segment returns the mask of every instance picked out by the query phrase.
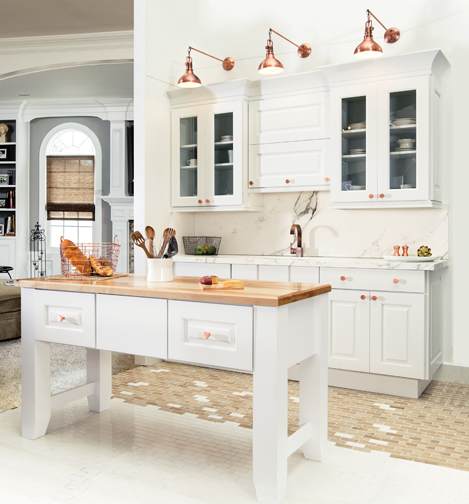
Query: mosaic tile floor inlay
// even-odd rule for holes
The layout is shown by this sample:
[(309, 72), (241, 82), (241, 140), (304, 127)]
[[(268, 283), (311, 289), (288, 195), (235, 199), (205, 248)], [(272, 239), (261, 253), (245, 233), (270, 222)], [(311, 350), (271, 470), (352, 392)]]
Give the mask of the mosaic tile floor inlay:
[[(439, 382), (434, 382), (419, 400), (410, 399), (329, 387), (329, 439), (339, 446), (361, 451), (378, 451), (393, 457), (465, 470), (469, 470), (469, 386)], [(141, 406), (154, 405), (165, 411), (181, 414), (191, 414), (211, 422), (231, 422), (246, 428), (252, 428), (252, 379), (250, 375), (172, 363), (163, 362), (153, 367), (138, 367), (115, 375), (113, 381), (113, 396)], [(289, 382), (289, 431), (294, 432), (298, 425), (298, 383)]]

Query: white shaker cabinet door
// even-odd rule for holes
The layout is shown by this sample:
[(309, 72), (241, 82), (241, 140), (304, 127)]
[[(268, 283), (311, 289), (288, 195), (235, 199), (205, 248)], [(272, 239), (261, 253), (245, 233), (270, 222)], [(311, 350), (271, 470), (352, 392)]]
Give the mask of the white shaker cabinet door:
[(425, 365), (426, 358), (425, 337), (425, 307), (423, 294), (399, 293), (384, 293), (371, 293), (370, 309), (371, 331), (370, 347), (371, 359), (370, 367), (371, 372), (376, 373), (410, 378), (427, 379)]
[(329, 301), (330, 305), (329, 316), (329, 367), (340, 369), (364, 372), (369, 372), (369, 336), (370, 332), (369, 301), (367, 292), (333, 289), (330, 294)]

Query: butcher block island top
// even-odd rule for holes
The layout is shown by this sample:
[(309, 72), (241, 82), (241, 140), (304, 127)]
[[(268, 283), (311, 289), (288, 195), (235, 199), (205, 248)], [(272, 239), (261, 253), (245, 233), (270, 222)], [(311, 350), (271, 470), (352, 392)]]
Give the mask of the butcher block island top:
[(327, 293), (331, 290), (331, 286), (327, 284), (320, 284), (289, 282), (245, 281), (245, 289), (229, 290), (202, 290), (199, 284), (199, 279), (192, 277), (177, 277), (171, 282), (165, 282), (149, 283), (144, 276), (127, 275), (123, 277), (104, 279), (92, 279), (88, 280), (76, 279), (60, 279), (49, 277), (38, 279), (26, 279), (18, 281), (19, 287), (48, 290), (100, 294), (119, 295), (214, 303), (243, 305), (270, 306), (280, 306)]

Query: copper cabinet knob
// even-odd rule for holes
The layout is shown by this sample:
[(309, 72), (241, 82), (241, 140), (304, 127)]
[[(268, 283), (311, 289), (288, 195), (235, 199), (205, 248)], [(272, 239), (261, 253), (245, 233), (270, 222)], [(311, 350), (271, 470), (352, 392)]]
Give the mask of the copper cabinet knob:
[(288, 184), (290, 183), (290, 179), (285, 179), (285, 183)]
[(197, 202), (198, 204), (202, 204), (203, 202), (200, 198)]
[(396, 284), (400, 283), (400, 279), (396, 277), (397, 278), (393, 278), (393, 283)]
[(329, 176), (325, 176), (324, 179), (325, 182), (330, 182), (331, 178)]
[(384, 199), (385, 196), (384, 193), (380, 193), (379, 196), (380, 199)]
[(376, 295), (372, 295), (371, 298), (372, 301), (377, 301), (378, 297)]
[(204, 331), (202, 335), (202, 338), (206, 340), (210, 338), (212, 334), (211, 333), (210, 331)]
[(251, 186), (255, 185), (254, 184), (254, 183), (251, 179), (249, 182), (250, 187)]
[(374, 198), (374, 194), (370, 193), (369, 193), (368, 197), (370, 198), (368, 199), (373, 199)]
[(205, 203), (207, 204), (211, 202), (210, 201), (209, 199), (205, 199)]
[(340, 278), (341, 281), (346, 281), (347, 277), (343, 275), (341, 275)]
[(367, 298), (365, 294), (361, 294), (360, 297), (361, 300), (366, 300), (366, 298)]

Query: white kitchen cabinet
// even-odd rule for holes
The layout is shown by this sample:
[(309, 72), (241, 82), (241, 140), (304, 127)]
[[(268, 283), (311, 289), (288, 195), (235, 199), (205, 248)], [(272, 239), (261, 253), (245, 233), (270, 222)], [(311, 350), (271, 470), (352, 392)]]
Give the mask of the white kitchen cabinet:
[(330, 99), (331, 127), (330, 157), (332, 166), (332, 203), (338, 208), (354, 208), (429, 207), (441, 205), (443, 197), (440, 176), (440, 165), (439, 132), (441, 128), (441, 113), (442, 77), (448, 63), (440, 51), (428, 51), (370, 62), (362, 61), (326, 69), (329, 74), (331, 87)]
[(211, 275), (215, 275), (221, 278), (228, 279), (231, 277), (231, 264), (220, 264), (196, 262), (175, 262), (174, 267), (174, 272), (175, 276), (194, 276), (198, 277)]
[(319, 283), (319, 267), (309, 266), (290, 266), (290, 281), (293, 282), (315, 283)]
[[(326, 190), (329, 186), (330, 178), (328, 173), (327, 154), (328, 135), (327, 120), (328, 94), (323, 88), (302, 89), (295, 92), (291, 90), (296, 86), (295, 77), (278, 79), (275, 83), (277, 92), (269, 93), (264, 89), (265, 95), (251, 100), (249, 106), (249, 186), (252, 190), (263, 192), (310, 190)], [(291, 84), (288, 93), (278, 91), (281, 87), (280, 82)]]
[(258, 265), (235, 264), (231, 264), (231, 278), (235, 279), (250, 280), (258, 280)]
[(372, 299), (370, 303), (370, 371), (374, 373), (418, 379), (426, 378), (427, 372), (425, 365), (426, 360), (425, 327), (425, 313), (424, 296), (419, 294), (382, 292), (372, 294)]
[(176, 211), (244, 210), (255, 206), (254, 200), (247, 195), (248, 158), (247, 153), (248, 107), (244, 87), (241, 82), (235, 90), (231, 89), (233, 85), (227, 83), (226, 86), (209, 87), (199, 90), (177, 90), (169, 93), (172, 109), (171, 159), (172, 167), (172, 208)]
[(329, 296), (330, 307), (329, 312), (329, 367), (355, 371), (370, 372), (370, 360), (369, 355), (370, 337), (369, 296), (364, 292), (349, 290), (334, 289)]

